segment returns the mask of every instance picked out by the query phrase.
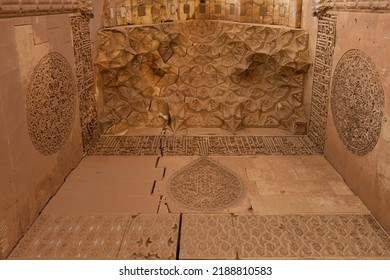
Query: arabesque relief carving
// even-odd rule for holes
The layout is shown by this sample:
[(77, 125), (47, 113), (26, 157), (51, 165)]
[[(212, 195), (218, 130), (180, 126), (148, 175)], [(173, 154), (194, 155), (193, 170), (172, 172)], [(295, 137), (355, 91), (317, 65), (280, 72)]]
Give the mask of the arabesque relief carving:
[(244, 190), (243, 184), (239, 178), (224, 167), (216, 162), (211, 160), (206, 157), (202, 158), (186, 166), (171, 177), (167, 186), (169, 197), (173, 198), (178, 203), (186, 208), (204, 211), (209, 211), (226, 208), (237, 202), (242, 197)]
[(32, 75), (26, 99), (28, 131), (32, 142), (35, 148), (43, 155), (51, 155), (57, 153), (61, 148), (69, 136), (72, 128), (73, 118), (75, 110), (76, 91), (72, 68), (64, 57), (60, 53), (52, 52), (43, 57), (36, 66)]
[(308, 46), (308, 34), (302, 30), (246, 24), (212, 21), (189, 21), (185, 22), (109, 29), (100, 32), (100, 46), (97, 62), (103, 87), (104, 110), (101, 120), (103, 130), (110, 134), (116, 134), (135, 126), (162, 127), (177, 131), (190, 127), (220, 127), (233, 132), (246, 127), (258, 127), (286, 129), (295, 134), (304, 134), (306, 130), (306, 117), (303, 111), (303, 78), (309, 67)]
[(331, 107), (333, 118), (338, 135), (344, 144), (352, 153), (362, 156), (368, 154), (376, 145), (379, 139), (381, 131), (383, 118), (383, 110), (385, 101), (384, 92), (374, 63), (368, 55), (357, 49), (353, 49), (348, 51), (342, 56), (337, 65), (333, 75), (331, 102)]

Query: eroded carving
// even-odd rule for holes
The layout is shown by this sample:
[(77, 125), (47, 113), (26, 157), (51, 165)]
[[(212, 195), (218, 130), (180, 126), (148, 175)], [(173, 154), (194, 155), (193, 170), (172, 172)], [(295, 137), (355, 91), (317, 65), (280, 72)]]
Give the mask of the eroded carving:
[(96, 101), (94, 95), (94, 83), (92, 63), (91, 46), (88, 19), (81, 17), (72, 17), (71, 21), (73, 42), (76, 68), (76, 74), (77, 88), (79, 96), (79, 107), (81, 128), (84, 152), (86, 152), (90, 145), (99, 138), (99, 133), (97, 117)]
[(374, 1), (370, 0), (354, 0), (350, 1), (340, 0), (313, 0), (313, 13), (320, 18), (325, 15), (329, 11), (353, 11), (376, 12), (386, 12), (390, 11), (390, 5), (388, 0), (378, 0)]
[(323, 151), (325, 140), (325, 134), (328, 110), (328, 106), (330, 93), (330, 88), (332, 69), (332, 64), (336, 32), (336, 15), (327, 15), (318, 21), (318, 27), (316, 49), (313, 78), (312, 101), (309, 122), (308, 136), (313, 143), (322, 151)]
[(89, 17), (93, 17), (93, 5), (92, 0), (49, 0), (35, 0), (33, 1), (0, 1), (0, 18), (9, 17), (36, 15), (60, 14), (69, 13), (73, 13), (80, 12), (84, 16)]
[(36, 222), (9, 257), (12, 259), (115, 259), (117, 255), (127, 226), (130, 218), (127, 216), (43, 216)]
[(162, 127), (177, 131), (190, 127), (219, 127), (234, 132), (246, 127), (284, 128), (295, 134), (305, 134), (307, 121), (303, 109), (303, 77), (309, 66), (307, 33), (301, 30), (213, 21), (186, 21), (188, 22), (135, 27), (109, 29), (100, 32), (101, 44), (97, 62), (103, 84), (104, 104), (104, 113), (101, 121), (104, 130), (114, 135), (135, 126)]
[(203, 156), (202, 158), (186, 166), (170, 178), (167, 186), (169, 196), (184, 207), (196, 210), (210, 211), (227, 208), (238, 201), (242, 197), (244, 190), (244, 186), (239, 178), (224, 167), (217, 163)]
[(129, 227), (122, 242), (120, 251), (118, 255), (118, 259), (133, 259), (176, 260), (177, 246), (180, 222), (179, 214), (157, 215), (139, 214), (132, 222)]
[(380, 136), (383, 118), (384, 96), (384, 91), (374, 64), (370, 57), (361, 50), (353, 49), (346, 52), (339, 61), (334, 71), (332, 84), (331, 107), (333, 119), (336, 129), (340, 138), (344, 144), (352, 153), (362, 156), (368, 154), (376, 145)]
[(75, 107), (75, 86), (72, 68), (64, 57), (58, 53), (52, 52), (43, 57), (36, 66), (32, 75), (28, 93), (26, 97), (27, 115), (28, 131), (32, 142), (35, 148), (43, 155), (52, 155), (59, 151), (65, 142), (71, 132)]
[(95, 146), (88, 151), (88, 155), (131, 155), (135, 156), (140, 155), (159, 155), (174, 156), (185, 155), (190, 156), (194, 155), (227, 156), (270, 155), (313, 155), (322, 153), (306, 136), (293, 136), (289, 137), (277, 136), (219, 136), (185, 136), (181, 137), (167, 136), (102, 136)]

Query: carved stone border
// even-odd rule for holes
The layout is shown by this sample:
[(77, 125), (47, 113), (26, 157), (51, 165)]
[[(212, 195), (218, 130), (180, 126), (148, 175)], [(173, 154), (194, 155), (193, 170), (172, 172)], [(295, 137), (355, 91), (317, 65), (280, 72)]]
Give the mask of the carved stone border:
[(314, 68), (311, 111), (309, 121), (309, 128), (307, 136), (318, 148), (322, 152), (323, 152), (325, 140), (325, 134), (327, 119), (331, 82), (332, 64), (336, 34), (336, 16), (328, 14), (319, 20), (318, 27), (316, 49)]
[(77, 87), (80, 100), (79, 104), (81, 128), (84, 152), (86, 152), (90, 145), (99, 138), (99, 133), (97, 117), (96, 101), (94, 95), (94, 86), (93, 69), (91, 49), (91, 45), (88, 21), (88, 19), (81, 16), (71, 17), (72, 32), (74, 51), (76, 70)]
[(80, 12), (84, 16), (89, 17), (93, 17), (93, 0), (45, 0), (25, 1), (21, 0), (11, 1), (6, 1), (0, 0), (0, 18), (6, 18), (24, 16), (34, 16), (43, 15), (58, 14), (75, 13)]
[(390, 2), (387, 0), (328, 0), (313, 0), (313, 14), (321, 18), (329, 11), (338, 11), (361, 12), (377, 12), (381, 13), (386, 12), (390, 12)]
[(102, 136), (95, 146), (88, 151), (88, 155), (105, 156), (112, 156), (116, 155), (129, 156), (153, 155), (176, 156), (208, 155), (211, 156), (240, 156), (263, 155), (314, 155), (322, 153), (310, 140), (307, 136)]

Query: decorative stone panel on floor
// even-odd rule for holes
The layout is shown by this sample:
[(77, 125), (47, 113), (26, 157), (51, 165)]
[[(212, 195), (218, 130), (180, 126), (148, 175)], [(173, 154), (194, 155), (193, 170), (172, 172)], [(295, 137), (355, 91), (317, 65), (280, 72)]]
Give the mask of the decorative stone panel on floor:
[(131, 218), (123, 215), (113, 216), (54, 216), (44, 215), (39, 217), (11, 254), (9, 259), (116, 259), (124, 233)]
[(140, 214), (139, 216), (135, 217), (125, 234), (118, 256), (118, 259), (137, 259), (172, 260), (176, 259), (180, 221), (180, 214), (160, 214), (156, 215)]
[(167, 186), (167, 192), (170, 198), (185, 208), (206, 211), (213, 211), (229, 207), (236, 203), (243, 197), (245, 190), (241, 179), (220, 164), (206, 157), (202, 157), (186, 166), (173, 175), (169, 180)]
[(233, 217), (239, 259), (390, 259), (390, 238), (375, 219), (370, 215), (287, 215), (253, 216), (246, 215)]
[(336, 129), (339, 136), (345, 146), (354, 154), (361, 156), (368, 154), (376, 145), (380, 136), (384, 119), (384, 115), (383, 111), (385, 103), (384, 91), (377, 71), (374, 63), (370, 57), (362, 51), (357, 49), (353, 49), (348, 51), (342, 56), (337, 65), (333, 75), (331, 102), (331, 109)]
[(155, 155), (176, 156), (183, 155), (188, 156), (199, 155), (222, 156), (276, 155), (315, 155), (321, 153), (308, 137), (304, 136), (101, 136), (100, 140), (88, 151), (89, 155), (102, 156), (113, 156), (117, 155), (128, 156)]
[(228, 214), (211, 215), (203, 214), (196, 215), (190, 214), (183, 214), (182, 219), (182, 223), (180, 243), (180, 259), (236, 259), (237, 255), (233, 225), (232, 216)]

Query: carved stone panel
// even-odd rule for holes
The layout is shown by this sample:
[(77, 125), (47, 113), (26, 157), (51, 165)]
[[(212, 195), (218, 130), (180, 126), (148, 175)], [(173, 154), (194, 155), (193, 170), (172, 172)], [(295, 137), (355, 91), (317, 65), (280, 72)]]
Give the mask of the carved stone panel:
[(293, 29), (205, 20), (143, 26), (109, 29), (100, 32), (101, 43), (97, 62), (103, 86), (104, 112), (101, 120), (103, 129), (111, 135), (136, 126), (161, 127), (176, 131), (191, 127), (218, 127), (234, 132), (246, 127), (267, 128), (281, 128), (296, 134), (305, 134), (307, 121), (303, 109), (303, 77), (309, 66), (308, 47), (308, 36), (305, 31)]
[(309, 122), (308, 136), (313, 143), (322, 151), (323, 151), (325, 140), (325, 133), (326, 127), (331, 83), (332, 65), (336, 32), (336, 15), (327, 15), (318, 21), (318, 27), (316, 49), (314, 68), (313, 78), (312, 101)]
[(188, 214), (183, 215), (180, 243), (180, 259), (236, 259), (237, 251), (235, 241), (235, 234), (233, 226), (232, 216), (224, 214), (209, 215), (205, 214), (200, 215)]
[(185, 167), (177, 173), (173, 175), (168, 184), (168, 195), (181, 205), (187, 208), (198, 210), (209, 211), (226, 208), (237, 202), (242, 197), (244, 190), (244, 186), (239, 178), (224, 167), (217, 163), (203, 156), (202, 158)]
[(340, 138), (344, 144), (352, 153), (362, 156), (368, 154), (376, 145), (380, 136), (383, 118), (384, 96), (383, 88), (374, 64), (370, 57), (363, 52), (357, 49), (353, 49), (348, 51), (342, 56), (337, 65), (333, 75), (331, 102), (331, 109), (336, 129)]
[(77, 88), (79, 96), (79, 107), (81, 128), (84, 153), (92, 143), (99, 137), (99, 133), (97, 117), (96, 101), (94, 95), (94, 84), (93, 69), (91, 49), (91, 43), (89, 29), (88, 19), (80, 16), (71, 18), (72, 32), (74, 50), (76, 69), (76, 74)]
[(35, 68), (31, 80), (29, 87), (29, 91), (26, 98), (28, 131), (32, 142), (35, 148), (43, 155), (51, 155), (57, 153), (61, 148), (67, 139), (71, 131), (75, 108), (75, 95), (76, 89), (72, 69), (66, 59), (59, 53), (52, 52), (43, 57)]

